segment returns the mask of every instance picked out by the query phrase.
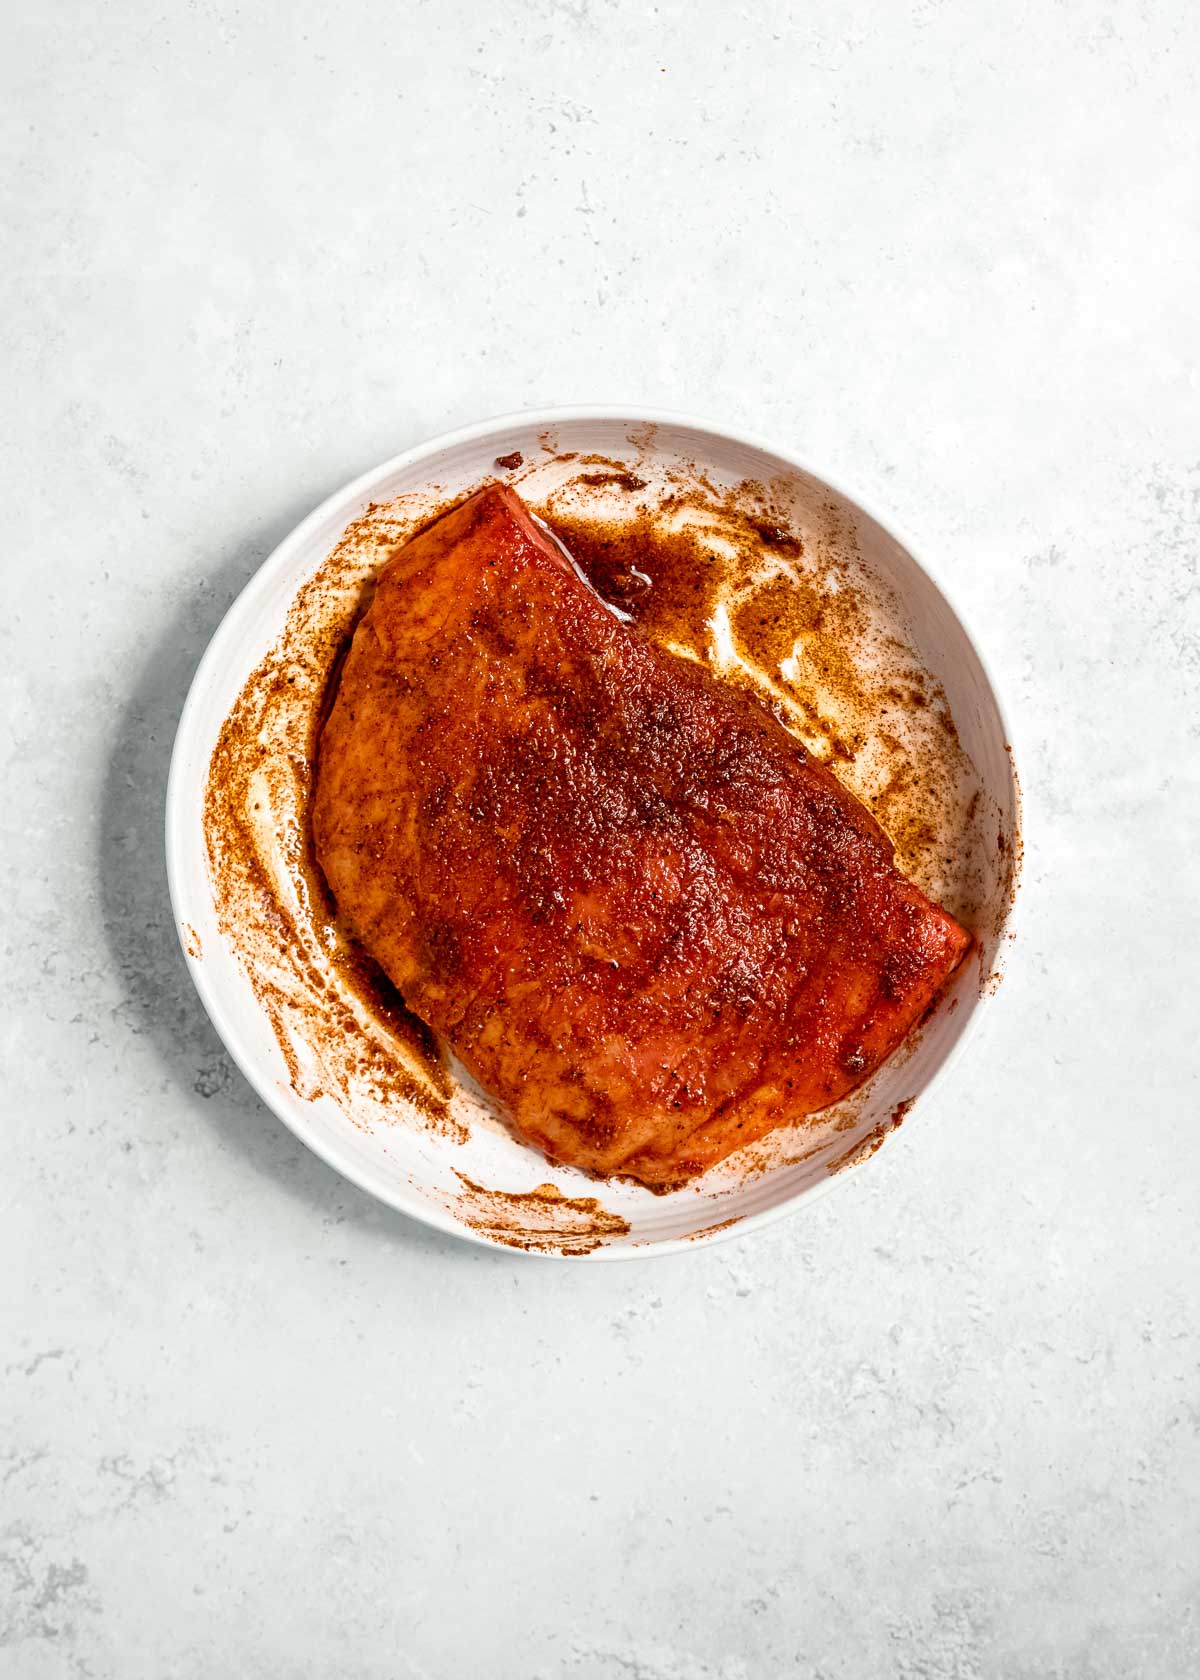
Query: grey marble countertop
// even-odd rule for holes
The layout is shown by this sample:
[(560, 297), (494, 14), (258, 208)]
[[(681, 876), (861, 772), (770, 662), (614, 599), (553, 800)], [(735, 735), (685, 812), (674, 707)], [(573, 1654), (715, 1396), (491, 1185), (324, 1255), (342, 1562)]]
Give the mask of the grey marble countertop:
[[(4, 1168), (0, 1188), (0, 1675), (27, 1680), (392, 1680), (696, 1680), (1183, 1676), (1200, 1671), (1200, 1111), (1196, 1049), (1200, 788), (1199, 13), (1190, 5), (740, 5), (553, 0), (280, 6), (58, 2), (9, 12), (1, 107), (7, 259), (0, 271), (4, 493)], [(510, 408), (587, 399), (673, 406), (778, 439), (857, 485), (936, 555), (1007, 687), (1025, 779), (1028, 852), (1019, 942), (982, 1034), (911, 1133), (829, 1198), (757, 1237), (681, 1258), (604, 1269), (533, 1262), (442, 1238), (372, 1203), (302, 1150), (235, 1072), (194, 996), (170, 926), (161, 833), (167, 755), (190, 674), (225, 607), (280, 537), (342, 481), (430, 433)]]

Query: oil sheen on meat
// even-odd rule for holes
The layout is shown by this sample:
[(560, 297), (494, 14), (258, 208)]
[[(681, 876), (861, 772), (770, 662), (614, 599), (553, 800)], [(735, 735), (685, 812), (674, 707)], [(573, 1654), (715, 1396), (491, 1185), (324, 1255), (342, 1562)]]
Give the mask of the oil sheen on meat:
[(664, 1188), (683, 1183), (762, 1134), (826, 1107), (862, 1082), (902, 1041), (970, 945), (969, 935), (894, 869), (892, 848), (868, 812), (755, 701), (717, 682), (697, 664), (661, 651), (604, 604), (509, 488), (485, 487), (396, 551), (355, 634), (320, 741), (314, 807), (316, 854), (345, 921), (416, 1012), (446, 1039), (524, 1137), (555, 1160)]

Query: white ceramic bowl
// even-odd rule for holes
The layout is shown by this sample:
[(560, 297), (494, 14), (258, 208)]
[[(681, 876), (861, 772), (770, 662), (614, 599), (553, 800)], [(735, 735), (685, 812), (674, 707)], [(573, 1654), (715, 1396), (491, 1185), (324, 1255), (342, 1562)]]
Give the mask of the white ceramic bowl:
[[(980, 931), (978, 947), (911, 1045), (878, 1073), (841, 1121), (842, 1130), (813, 1133), (818, 1145), (747, 1174), (721, 1168), (687, 1189), (663, 1197), (622, 1182), (600, 1185), (546, 1161), (495, 1125), (476, 1128), (465, 1145), (405, 1123), (363, 1127), (326, 1096), (306, 1101), (291, 1087), (278, 1042), (233, 949), (218, 928), (203, 829), (204, 784), (216, 737), (245, 681), (278, 636), (294, 594), (325, 560), (346, 526), (367, 506), (435, 484), (446, 494), (464, 491), (492, 472), (495, 460), (518, 450), (532, 460), (547, 448), (610, 456), (629, 455), (632, 436), (643, 459), (695, 462), (719, 485), (750, 479), (791, 484), (803, 522), (805, 506), (833, 511), (867, 566), (879, 576), (910, 644), (946, 694), (962, 743), (999, 830), (1017, 845), (1019, 798), (1007, 723), (984, 662), (930, 566), (860, 501), (784, 450), (665, 412), (573, 407), (498, 418), (434, 439), (383, 464), (330, 497), (283, 541), (233, 604), (200, 663), (179, 725), (168, 789), (166, 842), (172, 905), (197, 990), (230, 1052), (265, 1102), (316, 1154), (367, 1192), (432, 1225), (470, 1239), (513, 1247), (512, 1232), (492, 1228), (460, 1199), (463, 1174), (478, 1186), (520, 1194), (550, 1182), (566, 1197), (593, 1196), (629, 1228), (590, 1247), (587, 1258), (603, 1260), (661, 1254), (761, 1228), (836, 1182), (841, 1170), (867, 1160), (959, 1054), (986, 998), (1008, 933), (1012, 883), (991, 882), (997, 900)], [(580, 1246), (549, 1240), (541, 1252), (578, 1252)]]

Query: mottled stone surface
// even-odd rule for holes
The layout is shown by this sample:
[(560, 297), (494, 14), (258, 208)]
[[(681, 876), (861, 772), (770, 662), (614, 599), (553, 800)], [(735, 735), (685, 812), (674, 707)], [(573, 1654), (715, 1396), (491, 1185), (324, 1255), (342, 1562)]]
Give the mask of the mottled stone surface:
[[(7, 260), (1, 269), (3, 506), (4, 1164), (0, 1185), (0, 1674), (26, 1680), (393, 1680), (689, 1680), (1184, 1676), (1200, 1670), (1200, 1139), (1194, 1004), (1200, 927), (1200, 464), (1197, 11), (1190, 5), (743, 5), (546, 0), (281, 7), (57, 3), (8, 10), (1, 66)], [(250, 1094), (198, 1007), (170, 926), (160, 835), (167, 753), (191, 671), (227, 603), (282, 534), (342, 480), (435, 430), (517, 406), (594, 399), (658, 403), (730, 421), (797, 447), (893, 512), (942, 562), (1009, 691), (1026, 785), (1029, 847), (1022, 938), (981, 1038), (903, 1138), (812, 1210), (756, 1238), (658, 1264), (559, 1267), (444, 1240), (370, 1202), (308, 1155)]]

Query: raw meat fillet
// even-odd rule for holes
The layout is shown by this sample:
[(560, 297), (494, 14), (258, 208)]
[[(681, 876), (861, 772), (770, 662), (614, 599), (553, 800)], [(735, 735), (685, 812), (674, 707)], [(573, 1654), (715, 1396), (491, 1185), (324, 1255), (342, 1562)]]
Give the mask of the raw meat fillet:
[(681, 1183), (767, 1131), (826, 1107), (859, 1084), (899, 1045), (970, 945), (969, 935), (894, 869), (892, 848), (866, 809), (753, 700), (719, 683), (695, 663), (659, 650), (606, 606), (509, 488), (487, 486), (407, 543), (388, 564), (352, 642), (320, 743), (313, 818), (318, 859), (344, 918), (417, 1014), (443, 1035), (524, 1136), (551, 1157), (603, 1175), (627, 1174), (659, 1189)]

